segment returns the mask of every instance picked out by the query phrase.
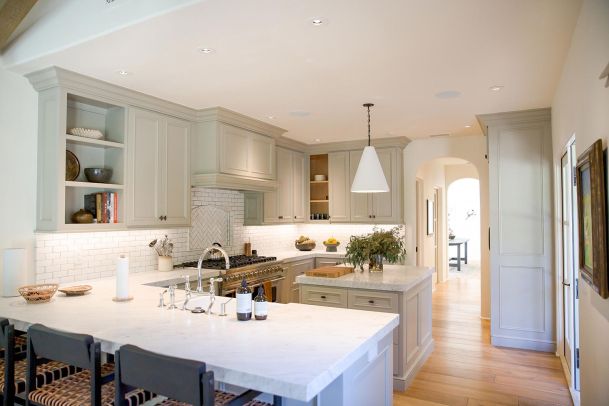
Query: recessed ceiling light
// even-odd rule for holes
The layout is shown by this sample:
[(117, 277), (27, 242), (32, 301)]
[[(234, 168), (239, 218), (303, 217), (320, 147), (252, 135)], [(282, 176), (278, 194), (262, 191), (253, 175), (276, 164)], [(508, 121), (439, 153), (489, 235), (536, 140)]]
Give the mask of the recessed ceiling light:
[(199, 50), (201, 53), (208, 54), (215, 52), (215, 50), (211, 48), (200, 48)]
[(505, 87), (503, 86), (495, 85), (497, 86), (492, 86), (491, 85), (490, 90), (496, 92), (500, 91)]
[(460, 96), (461, 92), (454, 90), (445, 90), (447, 91), (442, 91), (435, 94), (435, 97), (441, 99), (447, 99), (456, 98)]
[(328, 20), (326, 18), (320, 17), (313, 17), (315, 18), (311, 18), (310, 21), (313, 26), (319, 26), (326, 25), (328, 24)]
[(318, 143), (321, 142), (321, 139), (318, 138), (317, 137), (314, 141)]
[(120, 70), (116, 72), (119, 73), (117, 74), (124, 76), (126, 76), (130, 74), (131, 73), (125, 70)]
[(470, 128), (473, 126), (469, 125), (465, 125), (465, 128)]

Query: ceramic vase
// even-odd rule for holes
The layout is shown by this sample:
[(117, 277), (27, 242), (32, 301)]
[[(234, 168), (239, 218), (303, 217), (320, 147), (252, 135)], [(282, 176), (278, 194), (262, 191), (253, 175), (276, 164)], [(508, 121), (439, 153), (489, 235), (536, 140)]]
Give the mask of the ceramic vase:
[(173, 270), (173, 264), (172, 257), (170, 256), (158, 256), (158, 271), (165, 272)]

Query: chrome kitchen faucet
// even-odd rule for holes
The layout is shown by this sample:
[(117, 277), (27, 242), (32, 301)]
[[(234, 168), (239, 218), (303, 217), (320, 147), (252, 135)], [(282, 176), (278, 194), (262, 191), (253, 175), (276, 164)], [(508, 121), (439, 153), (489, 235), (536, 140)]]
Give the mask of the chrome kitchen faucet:
[[(214, 243), (211, 247), (207, 247), (202, 253), (198, 261), (197, 267), (198, 273), (197, 289), (196, 290), (197, 293), (203, 293), (202, 282), (202, 264), (208, 254), (212, 253), (216, 251), (220, 252), (223, 256), (225, 260), (225, 268), (226, 270), (230, 269), (230, 263), (229, 256), (225, 250), (218, 244)], [(216, 279), (216, 281), (222, 281), (220, 280)], [(213, 289), (211, 286), (209, 290)]]

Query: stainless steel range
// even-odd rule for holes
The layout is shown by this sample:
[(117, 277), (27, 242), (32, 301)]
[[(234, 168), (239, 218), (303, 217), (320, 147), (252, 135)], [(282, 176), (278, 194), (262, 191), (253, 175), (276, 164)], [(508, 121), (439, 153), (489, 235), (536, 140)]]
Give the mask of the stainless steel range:
[[(238, 255), (228, 257), (228, 262), (229, 268), (226, 269), (227, 262), (224, 258), (220, 259), (211, 258), (201, 261), (201, 267), (204, 269), (215, 269), (220, 270), (220, 276), (223, 281), (217, 282), (217, 294), (221, 296), (234, 296), (237, 288), (241, 283), (242, 279), (245, 278), (249, 287), (255, 292), (258, 286), (266, 284), (271, 284), (272, 288), (272, 300), (275, 301), (281, 300), (281, 283), (285, 278), (285, 268), (278, 262), (276, 257), (252, 256)], [(186, 268), (197, 268), (199, 261), (192, 261), (180, 265)], [(266, 294), (271, 300), (271, 292), (266, 292)], [(192, 284), (197, 283), (193, 281)]]

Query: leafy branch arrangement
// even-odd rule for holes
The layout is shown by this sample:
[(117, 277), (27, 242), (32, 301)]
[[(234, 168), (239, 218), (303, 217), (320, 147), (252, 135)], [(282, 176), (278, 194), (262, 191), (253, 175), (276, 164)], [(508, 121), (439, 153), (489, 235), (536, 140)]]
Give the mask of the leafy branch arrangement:
[(397, 226), (389, 230), (381, 230), (375, 227), (372, 233), (361, 236), (351, 236), (349, 243), (346, 248), (346, 254), (345, 256), (346, 262), (363, 270), (363, 265), (370, 260), (373, 255), (382, 255), (388, 262), (393, 263), (402, 261), (406, 256), (406, 252), (404, 244), (404, 240), (401, 226)]
[(171, 256), (174, 244), (169, 241), (167, 234), (165, 237), (159, 241), (156, 239), (149, 243), (149, 247), (154, 248), (158, 256)]

